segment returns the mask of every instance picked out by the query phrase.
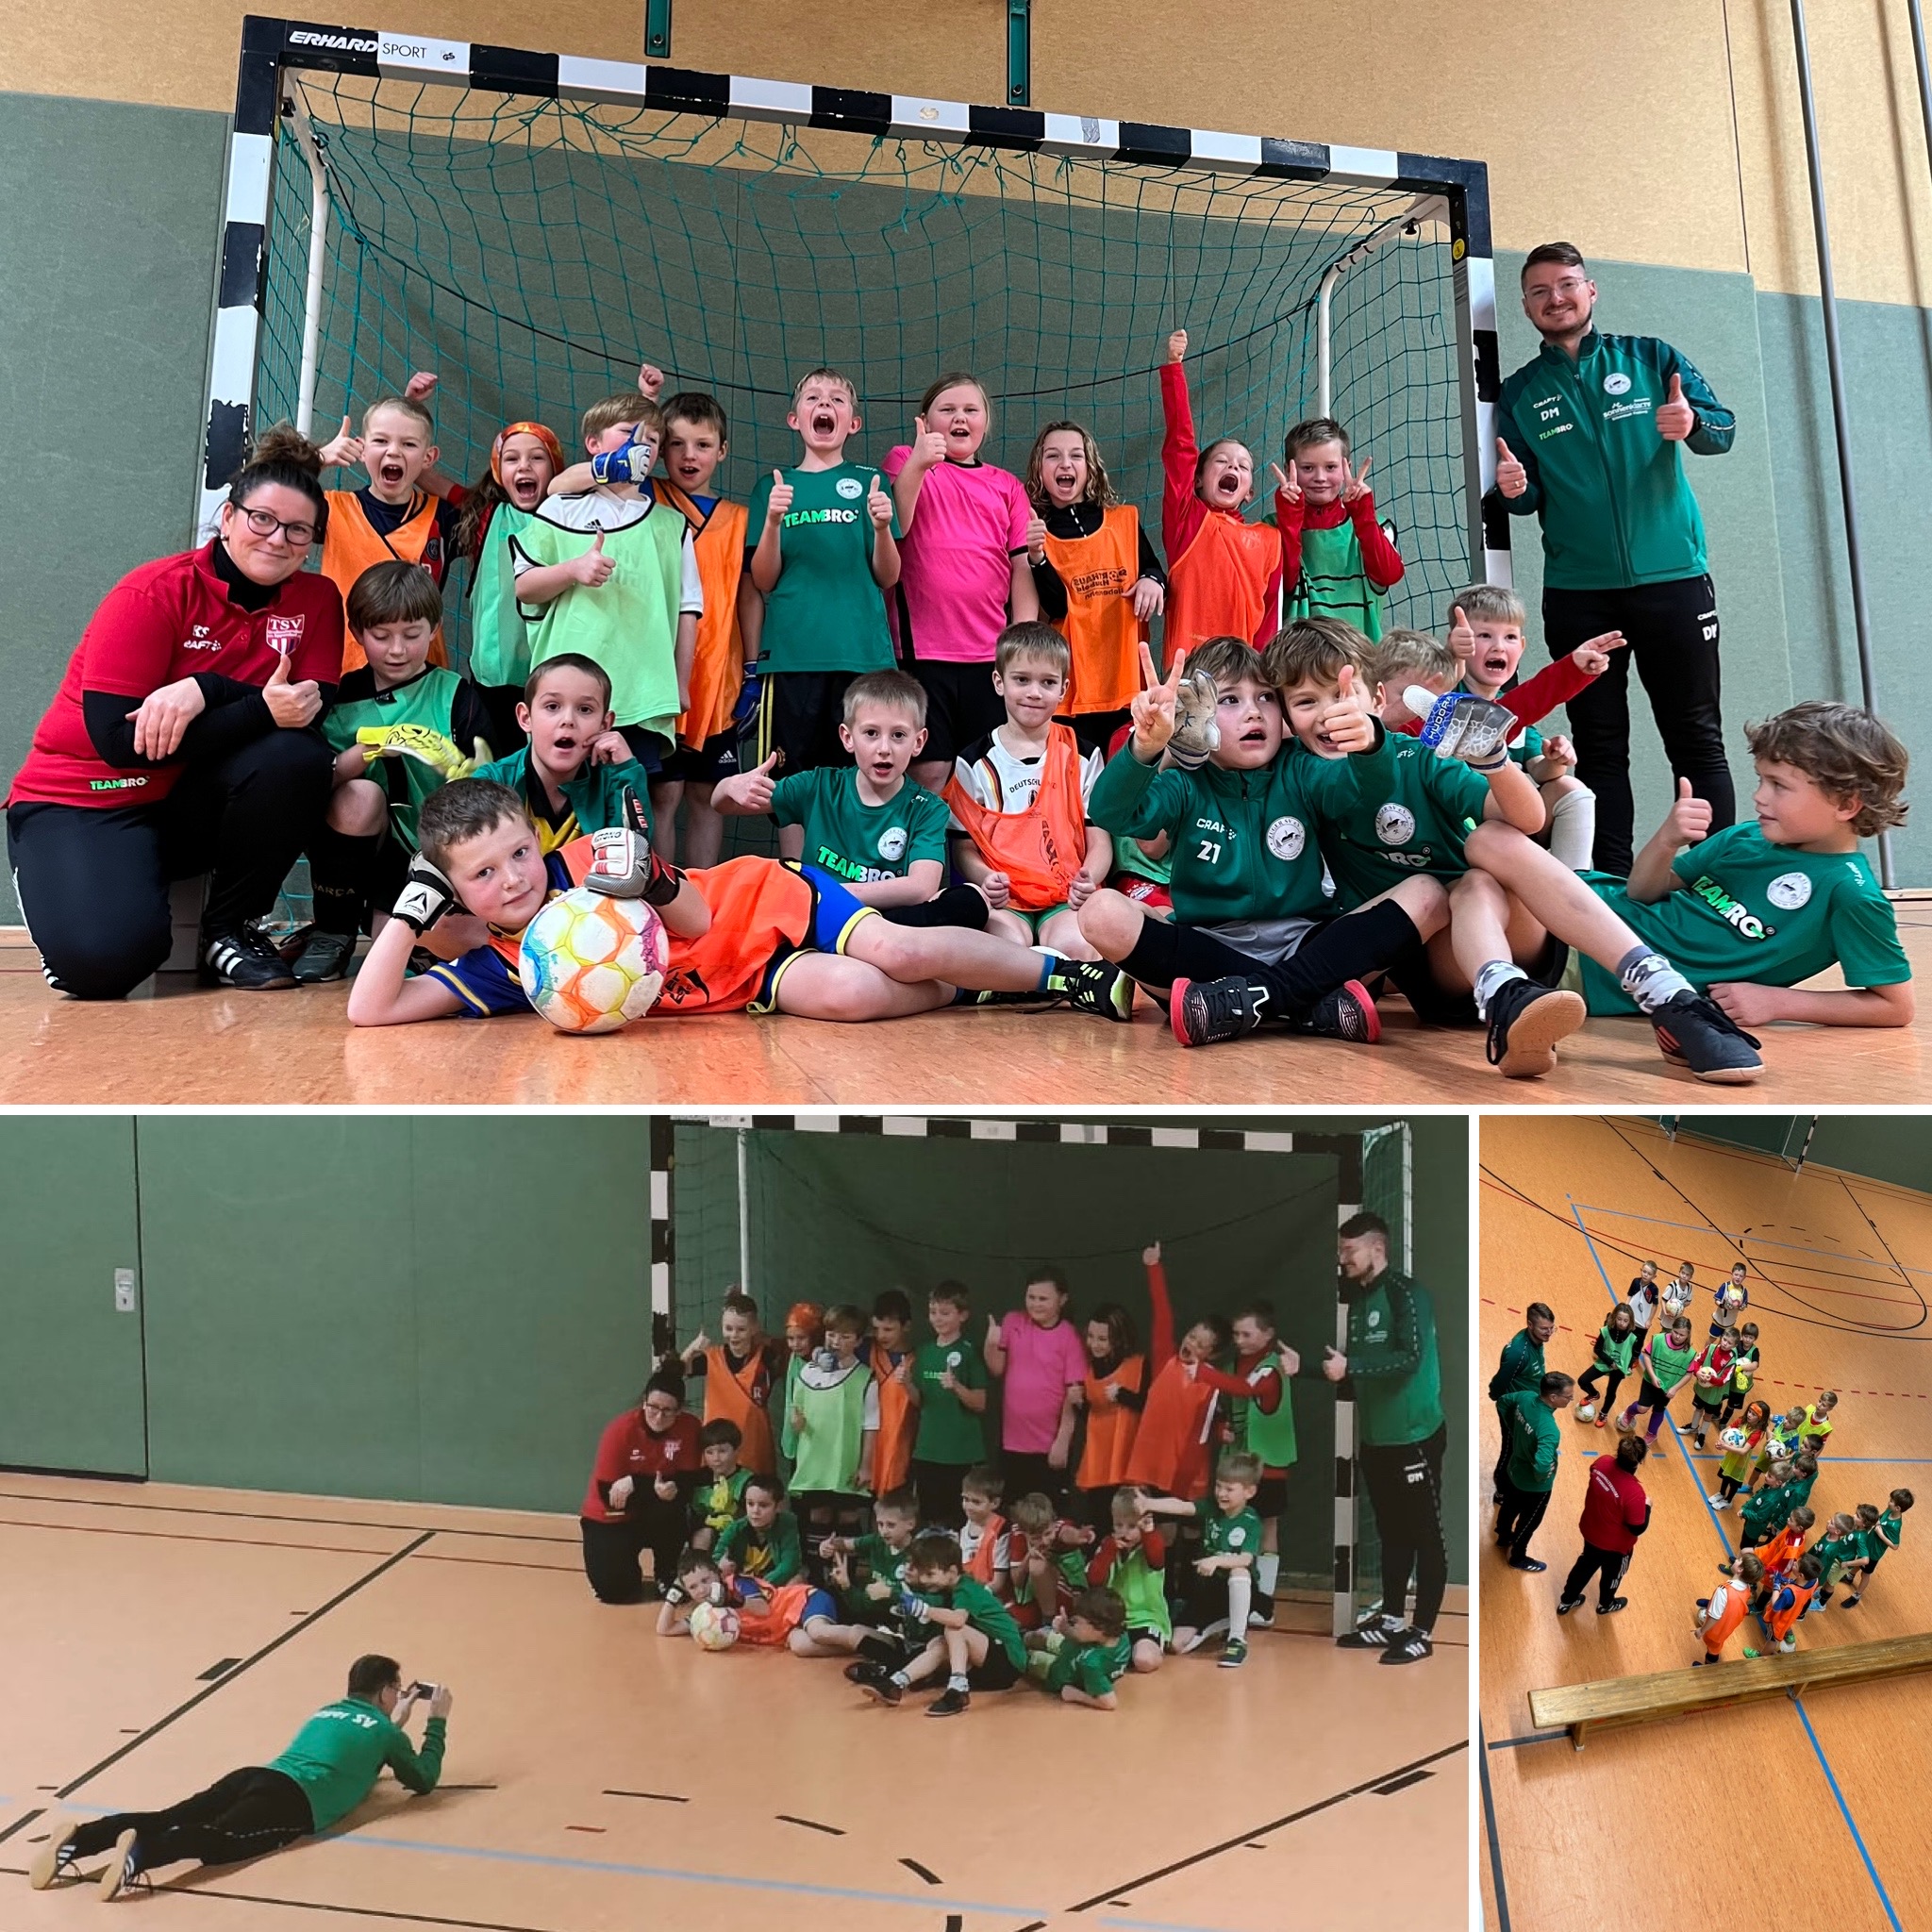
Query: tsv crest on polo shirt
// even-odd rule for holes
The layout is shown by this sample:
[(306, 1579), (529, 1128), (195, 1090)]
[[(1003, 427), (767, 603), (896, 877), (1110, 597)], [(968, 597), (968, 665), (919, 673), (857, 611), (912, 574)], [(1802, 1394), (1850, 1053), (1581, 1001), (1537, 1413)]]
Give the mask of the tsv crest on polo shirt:
[(266, 620), (265, 638), (270, 648), (285, 656), (291, 652), (299, 643), (304, 633), (305, 618), (300, 614), (283, 616), (271, 616)]
[(1766, 888), (1766, 894), (1772, 904), (1785, 910), (1795, 910), (1807, 903), (1812, 891), (1812, 882), (1807, 873), (1792, 872), (1774, 877)]
[(1266, 844), (1272, 855), (1285, 862), (1291, 862), (1301, 855), (1306, 845), (1306, 829), (1300, 821), (1291, 816), (1282, 816), (1273, 821), (1267, 828)]
[(1375, 824), (1377, 836), (1384, 843), (1393, 846), (1405, 844), (1413, 837), (1416, 824), (1413, 811), (1399, 803), (1391, 801), (1383, 805), (1377, 811)]
[(842, 497), (851, 500), (858, 499), (864, 492), (864, 487), (858, 478), (847, 476), (840, 479), (835, 486), (837, 493)]
[(886, 829), (881, 835), (877, 843), (877, 850), (880, 857), (889, 862), (896, 862), (904, 856), (908, 837), (904, 826), (894, 825)]

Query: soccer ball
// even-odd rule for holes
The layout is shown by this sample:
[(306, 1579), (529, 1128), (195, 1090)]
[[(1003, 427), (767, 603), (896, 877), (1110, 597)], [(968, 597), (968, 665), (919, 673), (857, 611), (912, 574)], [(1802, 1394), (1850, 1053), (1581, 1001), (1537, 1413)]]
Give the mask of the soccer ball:
[(668, 963), (668, 940), (657, 912), (641, 900), (613, 897), (582, 888), (561, 894), (544, 906), (524, 934), (519, 958), (519, 978), (535, 1009), (559, 1031), (592, 1034), (614, 1029), (647, 1014), (660, 991)]
[(1697, 1371), (1696, 1379), (1699, 1384), (1706, 1387), (1715, 1387), (1722, 1378), (1718, 1371), (1710, 1367), (1706, 1367)]
[(1582, 1423), (1590, 1423), (1593, 1421), (1597, 1412), (1595, 1405), (1587, 1403), (1576, 1408), (1576, 1419)]
[(689, 1612), (688, 1623), (691, 1636), (699, 1648), (709, 1651), (721, 1651), (731, 1647), (739, 1639), (741, 1628), (739, 1611), (729, 1607), (700, 1603)]
[(1741, 1428), (1725, 1428), (1720, 1432), (1718, 1440), (1722, 1447), (1731, 1452), (1741, 1453), (1748, 1447), (1749, 1439)]

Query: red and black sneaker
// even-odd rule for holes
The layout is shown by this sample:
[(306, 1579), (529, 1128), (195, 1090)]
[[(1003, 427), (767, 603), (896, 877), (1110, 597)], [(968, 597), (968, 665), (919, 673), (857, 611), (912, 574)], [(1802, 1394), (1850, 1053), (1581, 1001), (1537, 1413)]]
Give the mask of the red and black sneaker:
[(1677, 994), (1648, 1015), (1660, 1048), (1669, 1062), (1690, 1070), (1699, 1079), (1724, 1084), (1743, 1084), (1756, 1080), (1764, 1069), (1757, 1039), (1743, 1030), (1710, 998), (1688, 991)]

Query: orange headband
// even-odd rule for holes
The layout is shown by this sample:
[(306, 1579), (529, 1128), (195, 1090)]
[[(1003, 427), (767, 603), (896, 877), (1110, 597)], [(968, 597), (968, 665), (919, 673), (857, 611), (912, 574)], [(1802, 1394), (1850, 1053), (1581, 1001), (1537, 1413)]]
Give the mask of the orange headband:
[(562, 447), (558, 437), (544, 425), (531, 421), (519, 421), (508, 425), (497, 435), (491, 446), (491, 473), (498, 483), (502, 484), (501, 459), (503, 448), (508, 439), (515, 434), (528, 434), (538, 439), (551, 458), (554, 469), (559, 471), (564, 467)]

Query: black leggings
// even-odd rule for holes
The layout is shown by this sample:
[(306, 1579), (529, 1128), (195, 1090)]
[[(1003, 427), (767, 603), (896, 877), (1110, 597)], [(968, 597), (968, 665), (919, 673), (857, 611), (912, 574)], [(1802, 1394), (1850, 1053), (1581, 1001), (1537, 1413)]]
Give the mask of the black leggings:
[(934, 1462), (913, 1458), (909, 1471), (918, 1498), (920, 1526), (958, 1529), (964, 1524), (961, 1491), (964, 1477), (971, 1465)]
[(1674, 776), (1690, 778), (1696, 795), (1710, 803), (1712, 832), (1726, 828), (1735, 819), (1735, 794), (1724, 748), (1721, 712), (1719, 623), (1713, 581), (1707, 575), (1627, 589), (1590, 591), (1545, 588), (1542, 603), (1546, 644), (1552, 658), (1563, 657), (1592, 636), (1621, 629), (1629, 647), (1610, 654), (1608, 670), (1567, 702), (1570, 734), (1577, 754), (1577, 777), (1597, 794), (1594, 864), (1601, 870), (1626, 876), (1632, 863), (1634, 808), (1629, 777), (1628, 674), (1633, 663), (1648, 695)]
[(168, 1808), (152, 1812), (117, 1814), (82, 1824), (68, 1843), (75, 1857), (90, 1857), (111, 1849), (125, 1831), (138, 1833), (140, 1862), (143, 1870), (191, 1859), (208, 1865), (230, 1864), (273, 1852), (314, 1833), (313, 1814), (302, 1787), (285, 1774), (264, 1767), (248, 1767), (230, 1772), (208, 1789)]
[(628, 1509), (623, 1517), (603, 1523), (580, 1517), (584, 1571), (599, 1601), (617, 1605), (644, 1601), (645, 1591), (640, 1558), (642, 1549), (652, 1551), (652, 1580), (660, 1590), (671, 1583), (687, 1540), (689, 1499), (682, 1486), (678, 1497), (668, 1503), (657, 1497), (647, 1479), (641, 1479), (641, 1487), (633, 1492)]
[(1447, 1582), (1447, 1560), (1441, 1527), (1441, 1472), (1447, 1439), (1445, 1423), (1423, 1441), (1400, 1445), (1361, 1447), (1358, 1459), (1381, 1544), (1383, 1609), (1386, 1615), (1401, 1615), (1413, 1572), (1417, 1603), (1410, 1626), (1425, 1633), (1433, 1630)]
[(1608, 1377), (1600, 1407), (1600, 1413), (1608, 1413), (1613, 1410), (1622, 1382), (1626, 1373), (1598, 1359), (1577, 1379), (1577, 1389), (1586, 1397), (1595, 1401), (1598, 1382), (1604, 1375)]
[(1004, 1511), (1009, 1515), (1015, 1502), (1026, 1493), (1036, 1492), (1045, 1495), (1058, 1508), (1068, 1483), (1068, 1470), (1052, 1468), (1046, 1453), (1017, 1452), (1003, 1448), (1000, 1460), (1004, 1482)]
[(1629, 1553), (1615, 1552), (1585, 1542), (1581, 1553), (1566, 1577), (1561, 1593), (1561, 1602), (1581, 1602), (1592, 1574), (1599, 1578), (1598, 1603), (1607, 1608), (1613, 1601), (1630, 1560)]
[(1315, 925), (1288, 958), (1271, 966), (1241, 952), (1203, 927), (1146, 918), (1135, 945), (1119, 964), (1135, 980), (1163, 994), (1179, 978), (1208, 980), (1237, 975), (1265, 988), (1277, 1007), (1274, 1018), (1300, 1020), (1323, 998), (1346, 983), (1381, 970), (1417, 940), (1417, 927), (1399, 905), (1387, 901)]
[(154, 807), (100, 809), (44, 803), (17, 803), (8, 810), (8, 845), (23, 911), (51, 984), (79, 999), (121, 999), (160, 967), (172, 948), (169, 882), (206, 872), (209, 879), (202, 926), (206, 936), (231, 935), (272, 909), (283, 880), (323, 821), (330, 793), (332, 760), (326, 742), (311, 730), (276, 729), (225, 755), (188, 765), (171, 792)]

